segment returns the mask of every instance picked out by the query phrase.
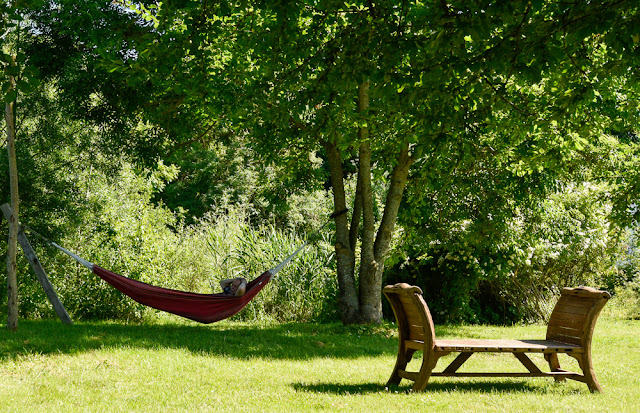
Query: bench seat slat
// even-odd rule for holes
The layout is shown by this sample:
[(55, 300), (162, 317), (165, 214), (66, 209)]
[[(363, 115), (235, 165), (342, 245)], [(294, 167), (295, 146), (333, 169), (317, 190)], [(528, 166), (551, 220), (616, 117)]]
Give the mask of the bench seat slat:
[(404, 305), (405, 315), (409, 321), (418, 322), (421, 320), (421, 316), (419, 312), (415, 307), (411, 306), (410, 307), (405, 304)]
[(545, 352), (576, 353), (582, 352), (582, 347), (575, 345), (552, 340), (505, 340), (483, 339), (467, 339), (463, 340), (436, 340), (435, 345), (435, 351), (443, 351), (458, 352), (462, 351), (485, 352), (536, 352), (543, 353)]
[(424, 330), (422, 326), (418, 325), (411, 324), (408, 326), (409, 330), (409, 339), (418, 340), (424, 340)]
[(582, 343), (583, 331), (578, 329), (560, 326), (549, 326), (547, 334), (547, 338), (562, 342), (566, 342), (577, 345)]
[(572, 320), (566, 320), (550, 319), (549, 323), (548, 324), (549, 327), (557, 327), (572, 328), (576, 330), (582, 331), (584, 327), (584, 321)]
[(592, 305), (586, 306), (578, 306), (572, 305), (565, 303), (559, 303), (553, 311), (572, 314), (587, 315)]
[(559, 304), (581, 308), (591, 308), (597, 299), (591, 299), (582, 297), (567, 295), (563, 295), (559, 301)]

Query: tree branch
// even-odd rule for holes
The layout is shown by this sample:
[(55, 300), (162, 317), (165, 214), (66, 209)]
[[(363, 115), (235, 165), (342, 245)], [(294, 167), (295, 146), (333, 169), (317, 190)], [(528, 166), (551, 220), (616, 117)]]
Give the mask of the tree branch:
[(352, 215), (352, 219), (349, 234), (349, 239), (350, 245), (352, 250), (355, 250), (359, 234), (360, 226), (360, 221), (362, 217), (363, 210), (362, 197), (362, 189), (360, 180), (358, 178), (357, 182), (353, 208)]
[(383, 217), (380, 224), (374, 246), (374, 253), (377, 261), (383, 260), (387, 254), (394, 229), (396, 220), (401, 203), (404, 190), (408, 181), (408, 176), (410, 168), (414, 161), (409, 152), (409, 144), (405, 142), (398, 156), (398, 162), (392, 172), (390, 180), (390, 186), (387, 195)]

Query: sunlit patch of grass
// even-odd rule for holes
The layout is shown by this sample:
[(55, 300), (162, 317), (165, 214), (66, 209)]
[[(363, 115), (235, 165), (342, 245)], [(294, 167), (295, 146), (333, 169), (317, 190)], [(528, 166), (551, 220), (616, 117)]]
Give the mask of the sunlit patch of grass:
[[(300, 411), (333, 411), (380, 412), (424, 410), (435, 411), (505, 411), (514, 412), (593, 411), (634, 412), (640, 409), (640, 322), (601, 318), (596, 328), (593, 353), (596, 372), (605, 394), (590, 394), (585, 384), (570, 381), (558, 383), (548, 379), (470, 379), (432, 378), (425, 393), (412, 393), (406, 380), (398, 386), (385, 386), (395, 360), (397, 337), (392, 325), (372, 326), (343, 326), (339, 324), (257, 324), (228, 321), (208, 326), (167, 319), (157, 323), (130, 325), (114, 323), (78, 323), (73, 326), (65, 326), (55, 321), (24, 321), (17, 332), (0, 330), (0, 411), (258, 411), (277, 412)], [(506, 327), (468, 326), (437, 328), (439, 336), (455, 338), (539, 338), (544, 332), (544, 325)], [(510, 355), (476, 354), (463, 367), (468, 370), (513, 371), (522, 366)], [(542, 367), (541, 358), (531, 357)], [(574, 367), (568, 357), (564, 364)], [(411, 363), (419, 364), (418, 357)]]

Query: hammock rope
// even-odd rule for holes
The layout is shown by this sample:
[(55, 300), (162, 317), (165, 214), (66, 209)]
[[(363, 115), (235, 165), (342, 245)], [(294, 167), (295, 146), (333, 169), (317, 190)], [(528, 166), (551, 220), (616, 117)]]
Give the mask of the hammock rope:
[(197, 322), (207, 324), (222, 320), (237, 314), (273, 279), (275, 275), (287, 265), (307, 246), (311, 239), (325, 227), (330, 220), (348, 211), (344, 210), (332, 214), (324, 225), (309, 236), (303, 245), (273, 268), (263, 273), (248, 283), (245, 293), (241, 296), (232, 296), (221, 293), (211, 294), (204, 294), (188, 292), (160, 287), (138, 281), (118, 274), (103, 268), (84, 259), (54, 242), (50, 241), (32, 229), (23, 225), (23, 227), (41, 238), (50, 245), (56, 248), (75, 260), (121, 292), (136, 301), (144, 305), (190, 319)]

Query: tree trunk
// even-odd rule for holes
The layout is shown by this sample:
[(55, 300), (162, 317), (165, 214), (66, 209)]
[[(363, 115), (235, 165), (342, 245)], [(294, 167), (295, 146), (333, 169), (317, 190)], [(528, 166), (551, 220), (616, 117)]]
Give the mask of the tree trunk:
[[(371, 147), (369, 139), (369, 129), (366, 125), (360, 127), (358, 132), (360, 144), (359, 152), (358, 186), (360, 190), (360, 198), (362, 206), (362, 221), (363, 225), (361, 251), (361, 258), (359, 280), (359, 297), (361, 321), (366, 322), (378, 322), (378, 314), (382, 312), (378, 308), (381, 303), (381, 298), (375, 295), (379, 288), (376, 275), (378, 264), (375, 259), (374, 254), (375, 224), (374, 219), (373, 196), (371, 180)], [(369, 82), (364, 82), (359, 85), (358, 94), (358, 112), (365, 114), (369, 109)]]
[[(371, 177), (372, 157), (368, 125), (363, 125), (358, 129), (359, 153), (357, 184), (351, 224), (349, 228), (347, 216), (343, 215), (336, 218), (336, 242), (335, 247), (339, 289), (339, 309), (342, 322), (346, 324), (359, 322), (368, 323), (378, 323), (382, 321), (382, 282), (385, 262), (389, 249), (403, 193), (412, 161), (407, 143), (403, 144), (398, 157), (396, 165), (392, 172), (382, 220), (377, 232), (375, 228), (374, 211), (374, 203)], [(323, 141), (326, 150), (334, 196), (335, 211), (346, 209), (346, 199), (341, 154), (335, 142)], [(369, 83), (365, 82), (359, 85), (359, 100), (358, 109), (361, 114), (367, 112), (369, 107)], [(355, 265), (356, 252), (359, 236), (361, 237), (361, 246), (359, 280), (358, 288), (356, 288)], [(362, 219), (362, 231), (360, 235), (360, 219)]]
[[(355, 252), (354, 245), (350, 239), (350, 232), (348, 228), (348, 217), (345, 213), (336, 217), (336, 238), (335, 249), (339, 292), (338, 303), (341, 320), (344, 324), (358, 323), (359, 311), (359, 306), (356, 292), (355, 275)], [(327, 154), (334, 197), (334, 207), (336, 212), (346, 209), (346, 200), (341, 155), (334, 142), (323, 142)]]
[[(375, 241), (368, 245), (369, 241), (368, 237), (363, 237), (362, 254), (363, 259), (360, 271), (360, 291), (361, 321), (367, 323), (378, 323), (382, 321), (382, 285), (385, 263), (391, 242), (404, 189), (407, 183), (409, 170), (412, 163), (407, 144), (404, 144), (398, 157), (398, 162), (392, 172), (382, 220), (378, 229)], [(374, 216), (371, 212), (371, 221)]]
[[(18, 326), (18, 308), (17, 285), (17, 252), (19, 204), (18, 187), (17, 166), (15, 148), (15, 141), (14, 102), (6, 103), (5, 115), (7, 136), (7, 145), (9, 165), (9, 173), (11, 200), (11, 215), (9, 218), (9, 230), (7, 264), (7, 283), (8, 305), (8, 314), (7, 327), (12, 330), (16, 330)], [(13, 79), (9, 79), (11, 83), (13, 89)]]
[(377, 261), (386, 258), (395, 227), (395, 224), (408, 178), (409, 171), (412, 164), (413, 160), (409, 152), (409, 147), (408, 143), (404, 143), (398, 156), (397, 163), (392, 172), (383, 215), (377, 235), (374, 247), (374, 253)]
[(377, 296), (380, 289), (381, 280), (378, 280), (378, 263), (375, 258), (374, 251), (375, 227), (373, 208), (373, 195), (371, 185), (371, 151), (369, 141), (360, 144), (359, 159), (358, 182), (362, 189), (362, 199), (363, 225), (361, 249), (361, 258), (359, 280), (359, 298), (361, 314), (361, 320), (366, 323), (381, 321), (381, 297)]

